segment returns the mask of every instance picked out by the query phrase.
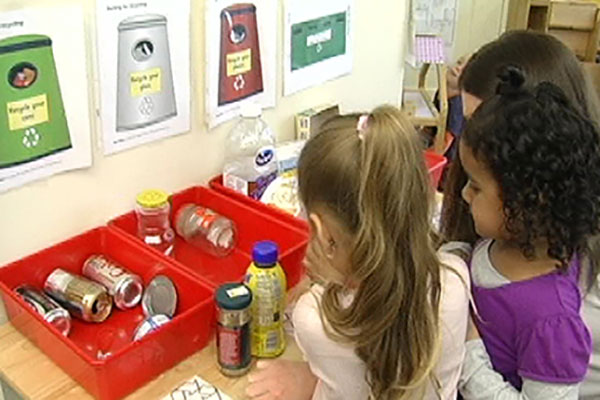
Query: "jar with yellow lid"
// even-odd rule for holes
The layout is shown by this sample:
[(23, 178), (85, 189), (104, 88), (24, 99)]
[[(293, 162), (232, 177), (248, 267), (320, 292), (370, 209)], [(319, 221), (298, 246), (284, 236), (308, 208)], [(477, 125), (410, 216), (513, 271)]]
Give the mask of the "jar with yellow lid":
[(169, 220), (170, 210), (169, 196), (166, 192), (156, 189), (149, 189), (143, 191), (137, 195), (135, 211), (137, 218), (137, 236), (143, 240), (148, 245), (155, 248), (163, 253), (170, 256), (173, 250), (175, 236)]

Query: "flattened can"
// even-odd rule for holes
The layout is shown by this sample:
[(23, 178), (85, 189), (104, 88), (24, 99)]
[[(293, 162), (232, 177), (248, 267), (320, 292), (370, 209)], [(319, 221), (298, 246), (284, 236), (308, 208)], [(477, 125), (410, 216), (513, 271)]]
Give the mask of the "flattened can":
[(44, 290), (74, 315), (79, 318), (89, 322), (102, 322), (108, 317), (112, 309), (112, 300), (105, 288), (101, 285), (85, 278), (70, 273), (62, 269), (58, 268), (49, 275), (44, 286)]
[(228, 376), (239, 376), (245, 374), (250, 368), (252, 359), (251, 336), (251, 319), (250, 306), (252, 302), (252, 293), (246, 285), (238, 283), (227, 283), (220, 286), (215, 293), (215, 302), (217, 306), (218, 317), (217, 322), (217, 359), (221, 372)]
[(82, 272), (84, 276), (92, 280), (101, 284), (108, 289), (109, 293), (113, 298), (115, 306), (123, 310), (134, 307), (140, 302), (143, 292), (143, 285), (140, 277), (126, 270), (125, 268), (101, 255), (93, 255), (84, 262)]
[(15, 291), (27, 304), (43, 317), (46, 322), (53, 326), (64, 336), (68, 336), (71, 328), (71, 317), (67, 310), (62, 307), (47, 295), (33, 286), (27, 285), (23, 285), (16, 288)]

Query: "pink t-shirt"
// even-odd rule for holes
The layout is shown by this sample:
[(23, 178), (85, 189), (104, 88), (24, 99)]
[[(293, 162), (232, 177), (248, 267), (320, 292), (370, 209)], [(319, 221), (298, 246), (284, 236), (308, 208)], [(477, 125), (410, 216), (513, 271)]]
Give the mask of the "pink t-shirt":
[[(299, 299), (292, 316), (296, 341), (312, 371), (319, 379), (312, 400), (364, 400), (368, 398), (369, 388), (365, 377), (366, 367), (355, 353), (353, 346), (335, 342), (327, 336), (321, 322), (318, 305), (324, 289), (319, 286), (314, 286)], [(457, 386), (465, 353), (465, 342), (468, 323), (469, 291), (469, 276), (467, 267), (464, 261), (456, 255), (440, 252), (438, 254), (441, 262), (455, 270), (461, 277), (447, 268), (442, 268), (442, 292), (440, 304), (440, 321), (442, 332), (442, 342), (440, 358), (435, 369), (435, 375), (442, 385), (442, 399), (455, 399), (457, 394)], [(432, 387), (427, 387), (426, 399), (439, 399)], [(341, 301), (348, 303), (353, 299), (349, 296)]]

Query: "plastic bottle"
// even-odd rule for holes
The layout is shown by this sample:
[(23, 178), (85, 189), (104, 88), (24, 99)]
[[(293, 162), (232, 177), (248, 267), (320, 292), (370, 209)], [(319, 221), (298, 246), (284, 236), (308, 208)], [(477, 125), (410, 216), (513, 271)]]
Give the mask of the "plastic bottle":
[(246, 273), (245, 282), (252, 292), (253, 301), (251, 307), (252, 321), (252, 355), (259, 357), (278, 357), (284, 350), (286, 346), (283, 322), (284, 318), (287, 283), (285, 273), (278, 262), (279, 250), (277, 244), (271, 241), (262, 241), (255, 244), (253, 251), (253, 260)]
[(229, 188), (258, 200), (268, 186), (277, 177), (277, 162), (274, 148), (276, 140), (270, 128), (261, 118), (261, 109), (259, 105), (252, 103), (242, 105), (241, 117), (231, 130), (226, 141), (226, 148), (225, 165), (223, 171), (223, 181), (225, 186)]
[(236, 229), (234, 223), (229, 219), (222, 216), (207, 208), (188, 203), (181, 206), (177, 212), (175, 218), (175, 228), (178, 234), (188, 242), (216, 256), (223, 257), (227, 255), (234, 249), (236, 242)]
[(137, 218), (137, 236), (150, 246), (155, 248), (165, 254), (170, 255), (173, 250), (174, 240), (175, 236), (169, 220), (170, 208), (169, 197), (167, 193), (161, 190), (149, 189), (138, 194), (136, 198), (136, 205), (135, 210)]

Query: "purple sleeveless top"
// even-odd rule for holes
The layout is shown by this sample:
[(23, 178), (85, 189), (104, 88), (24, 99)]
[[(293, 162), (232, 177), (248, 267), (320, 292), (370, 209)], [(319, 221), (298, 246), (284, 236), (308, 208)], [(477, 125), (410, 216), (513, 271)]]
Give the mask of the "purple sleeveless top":
[[(579, 261), (576, 256), (566, 273), (556, 272), (524, 281), (515, 282), (495, 288), (478, 287), (472, 282), (473, 297), (481, 319), (476, 323), (494, 368), (498, 372), (517, 389), (521, 389), (523, 378), (550, 383), (573, 384), (582, 381), (586, 373), (592, 348), (591, 335), (580, 315), (581, 297), (578, 285)], [(474, 251), (487, 251), (488, 247), (480, 244)]]

